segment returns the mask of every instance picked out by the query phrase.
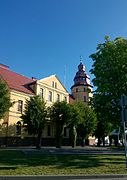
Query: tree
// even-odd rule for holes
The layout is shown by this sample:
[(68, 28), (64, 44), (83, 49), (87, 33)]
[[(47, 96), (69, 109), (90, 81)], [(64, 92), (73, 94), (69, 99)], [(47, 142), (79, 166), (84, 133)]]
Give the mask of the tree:
[(96, 114), (92, 108), (86, 104), (82, 103), (83, 102), (78, 102), (77, 105), (80, 111), (81, 120), (78, 126), (78, 127), (80, 134), (79, 134), (82, 138), (82, 146), (84, 146), (84, 140), (87, 141), (88, 141), (88, 137), (91, 135), (93, 135), (96, 128), (97, 122)]
[(5, 113), (8, 111), (9, 111), (9, 109), (11, 106), (10, 97), (9, 90), (6, 84), (2, 79), (1, 77), (0, 80), (0, 119), (4, 118)]
[(95, 131), (95, 135), (98, 139), (97, 147), (98, 146), (100, 146), (102, 141), (103, 141), (103, 146), (105, 146), (105, 137), (108, 136), (113, 129), (113, 125), (112, 124), (109, 120), (109, 116), (108, 113), (110, 110), (110, 105), (107, 103), (106, 105), (105, 102), (107, 99), (107, 98), (105, 95), (104, 97), (100, 95), (96, 94), (94, 94), (93, 103), (94, 108), (96, 112), (97, 120), (97, 127)]
[(61, 102), (55, 102), (50, 109), (50, 116), (51, 120), (54, 124), (55, 130), (56, 148), (60, 148), (61, 146), (61, 142), (63, 137), (64, 127), (65, 126), (67, 126), (69, 122), (70, 113), (70, 109), (68, 104), (66, 103), (68, 102), (63, 101)]
[(35, 97), (31, 97), (29, 101), (28, 99), (26, 102), (24, 113), (21, 117), (23, 121), (24, 124), (27, 124), (27, 129), (29, 134), (32, 134), (37, 135), (37, 142), (36, 147), (37, 149), (41, 148), (41, 141), (42, 133), (46, 123), (46, 119), (47, 115), (46, 105), (43, 99), (40, 98), (40, 96), (33, 96)]
[[(127, 95), (127, 40), (123, 38), (117, 38), (111, 41), (106, 35), (105, 40), (105, 42), (100, 44), (97, 46), (97, 50), (94, 54), (90, 55), (94, 63), (93, 64), (91, 71), (92, 75), (93, 73), (95, 77), (93, 80), (93, 83), (96, 88), (95, 92), (96, 96), (95, 97), (95, 102), (96, 100), (95, 106), (101, 106), (101, 108), (100, 115), (98, 116), (103, 117), (102, 120), (103, 122), (106, 117), (106, 121), (107, 121), (114, 125), (114, 127), (119, 125), (120, 123), (120, 103), (119, 103), (121, 95)], [(101, 105), (101, 101), (103, 101), (103, 105), (102, 107)], [(98, 101), (97, 102), (98, 96), (100, 100)]]
[(72, 147), (74, 148), (76, 146), (77, 134), (77, 129), (78, 125), (82, 122), (82, 118), (79, 107), (78, 108), (77, 103), (72, 103), (74, 104), (69, 104), (70, 110), (70, 111), (69, 126), (68, 126), (70, 130), (69, 133)]

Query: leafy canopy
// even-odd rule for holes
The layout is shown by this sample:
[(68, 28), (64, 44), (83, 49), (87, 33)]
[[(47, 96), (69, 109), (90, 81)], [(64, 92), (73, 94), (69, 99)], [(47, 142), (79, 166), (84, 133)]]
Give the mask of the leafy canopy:
[(2, 79), (1, 77), (0, 80), (0, 119), (4, 118), (5, 113), (8, 111), (9, 111), (9, 109), (11, 106), (10, 97), (9, 90), (6, 84)]
[(82, 102), (77, 102), (76, 105), (79, 109), (80, 111), (80, 115), (81, 119), (80, 117), (79, 127), (81, 134), (82, 137), (87, 138), (88, 138), (88, 136), (93, 134), (96, 128), (97, 122), (96, 114), (92, 108), (86, 104), (85, 104)]
[[(125, 94), (126, 96), (127, 94), (127, 40), (123, 38), (120, 37), (115, 39), (111, 41), (109, 37), (105, 37), (105, 42), (98, 45), (96, 53), (95, 53), (90, 56), (94, 62), (92, 67), (91, 72), (95, 77), (93, 81), (94, 86), (96, 86), (95, 94), (94, 98), (95, 106), (100, 106), (101, 112), (100, 112), (102, 117), (108, 117), (109, 121), (111, 121), (115, 125), (120, 123), (120, 107), (119, 103), (121, 95)], [(100, 100), (98, 102), (98, 99), (102, 99)], [(102, 105), (103, 103), (103, 108), (102, 109)], [(102, 104), (101, 102), (102, 100), (103, 102)]]
[(31, 97), (29, 101), (28, 99), (26, 102), (24, 113), (21, 118), (22, 118), (24, 124), (27, 124), (27, 129), (30, 134), (38, 134), (38, 132), (45, 127), (47, 112), (44, 100), (39, 97), (41, 96), (33, 96), (35, 97)]

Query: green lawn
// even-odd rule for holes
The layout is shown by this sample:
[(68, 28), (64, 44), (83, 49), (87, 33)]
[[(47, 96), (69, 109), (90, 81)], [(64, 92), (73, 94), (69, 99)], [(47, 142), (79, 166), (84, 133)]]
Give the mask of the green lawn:
[(127, 174), (127, 170), (125, 167), (125, 157), (122, 155), (50, 155), (46, 154), (40, 155), (41, 154), (35, 155), (31, 155), (29, 154), (27, 155), (20, 151), (2, 150), (0, 150), (0, 175), (80, 175), (107, 174)]

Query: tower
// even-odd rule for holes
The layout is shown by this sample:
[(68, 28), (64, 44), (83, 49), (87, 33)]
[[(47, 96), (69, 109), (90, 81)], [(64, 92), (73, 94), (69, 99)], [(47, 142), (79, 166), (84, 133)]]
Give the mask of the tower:
[(85, 65), (84, 67), (81, 60), (80, 59), (80, 64), (78, 66), (78, 71), (77, 71), (75, 76), (74, 79), (74, 84), (71, 88), (71, 92), (73, 97), (76, 101), (81, 101), (87, 103), (89, 100), (91, 96), (92, 98), (92, 85), (90, 83), (90, 78), (87, 74), (85, 69)]

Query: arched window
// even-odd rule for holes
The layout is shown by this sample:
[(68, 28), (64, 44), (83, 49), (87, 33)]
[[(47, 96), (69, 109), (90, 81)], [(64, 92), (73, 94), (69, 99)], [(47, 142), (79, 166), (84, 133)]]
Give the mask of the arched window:
[(17, 135), (21, 135), (21, 122), (19, 120), (16, 124), (16, 133)]

